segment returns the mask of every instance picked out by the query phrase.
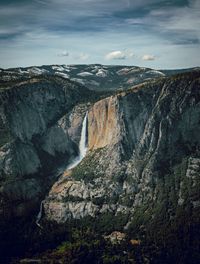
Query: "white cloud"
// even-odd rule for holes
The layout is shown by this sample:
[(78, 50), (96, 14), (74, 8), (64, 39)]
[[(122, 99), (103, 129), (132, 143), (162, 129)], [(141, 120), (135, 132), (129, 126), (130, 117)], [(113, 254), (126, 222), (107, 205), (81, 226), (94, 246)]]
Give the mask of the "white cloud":
[(65, 57), (69, 56), (69, 53), (66, 51), (62, 51), (62, 52), (58, 54), (58, 56)]
[(151, 61), (155, 60), (155, 56), (154, 55), (150, 55), (146, 54), (147, 55), (143, 55), (142, 60), (147, 61)]
[(114, 51), (107, 54), (106, 54), (105, 58), (108, 60), (124, 60), (130, 58), (132, 58), (134, 55), (135, 54), (131, 51), (121, 51), (117, 50), (119, 51)]
[(126, 56), (124, 52), (120, 51), (114, 51), (109, 53), (105, 56), (107, 60), (114, 60), (112, 59), (118, 60), (122, 60), (126, 59)]

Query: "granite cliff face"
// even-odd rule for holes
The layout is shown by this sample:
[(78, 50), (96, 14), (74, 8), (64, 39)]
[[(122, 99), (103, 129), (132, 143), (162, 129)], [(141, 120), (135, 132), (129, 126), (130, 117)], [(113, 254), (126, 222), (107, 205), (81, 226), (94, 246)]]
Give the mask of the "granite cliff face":
[(112, 96), (110, 97), (102, 100), (95, 103), (89, 111), (88, 120), (88, 148), (91, 150), (102, 148), (110, 144), (112, 145), (116, 144), (121, 136), (119, 112), (119, 106), (117, 98), (117, 96)]
[(70, 158), (76, 156), (78, 152), (78, 148), (74, 141), (71, 140), (61, 121), (64, 115), (72, 109), (74, 105), (82, 101), (83, 102), (90, 96), (90, 92), (84, 87), (58, 77), (54, 78), (47, 77), (41, 77), (35, 78), (22, 82), (18, 82), (6, 89), (1, 90), (0, 96), (1, 106), (0, 112), (2, 123), (1, 135), (8, 133), (10, 136), (3, 141), (3, 145), (0, 150), (0, 179), (1, 183), (0, 192), (1, 209), (0, 213), (7, 217), (12, 216), (21, 216), (32, 211), (38, 204), (44, 196), (49, 187), (55, 180), (56, 174), (55, 169), (64, 162), (66, 165)]
[(200, 73), (190, 73), (160, 80), (137, 86), (129, 90), (99, 101), (90, 107), (88, 117), (88, 154), (81, 163), (71, 171), (64, 174), (52, 188), (44, 203), (45, 214), (48, 219), (64, 222), (72, 218), (80, 219), (86, 216), (99, 217), (100, 214), (127, 215), (123, 228), (128, 228), (139, 212), (144, 216), (141, 225), (147, 219), (154, 219), (159, 216), (161, 210), (165, 210), (169, 220), (175, 218), (177, 212), (189, 206), (192, 211), (198, 211), (200, 205), (199, 188), (200, 158), (199, 154), (200, 140), (199, 136), (200, 130), (199, 124), (200, 116)]

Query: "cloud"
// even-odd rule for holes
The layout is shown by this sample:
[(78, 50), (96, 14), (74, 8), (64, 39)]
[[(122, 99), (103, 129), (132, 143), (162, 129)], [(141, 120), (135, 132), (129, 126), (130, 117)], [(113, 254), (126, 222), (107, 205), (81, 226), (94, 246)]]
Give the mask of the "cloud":
[(61, 57), (65, 57), (69, 56), (69, 53), (67, 51), (63, 51), (57, 55)]
[(107, 56), (105, 56), (107, 60), (114, 60), (112, 59), (117, 60), (122, 60), (126, 59), (126, 56), (124, 52), (120, 51), (114, 51), (112, 52), (111, 52), (107, 54), (105, 55)]
[(137, 13), (140, 15), (126, 16), (124, 18), (124, 22), (129, 30), (131, 26), (137, 33), (138, 28), (140, 28), (141, 32), (146, 32), (150, 33), (153, 37), (157, 36), (161, 38), (159, 39), (165, 40), (173, 44), (181, 45), (184, 44), (184, 45), (197, 44), (200, 42), (200, 19), (199, 21), (200, 13), (200, 0), (186, 0), (178, 1), (172, 0), (165, 3), (159, 4), (152, 6), (149, 5), (147, 9), (149, 11), (142, 13)]
[(106, 54), (105, 58), (108, 60), (124, 60), (130, 58), (132, 58), (134, 55), (135, 54), (131, 51), (123, 51), (117, 50), (119, 51), (113, 51), (107, 54)]
[(151, 61), (155, 60), (155, 56), (154, 55), (150, 55), (146, 54), (147, 55), (143, 55), (142, 60), (147, 61)]

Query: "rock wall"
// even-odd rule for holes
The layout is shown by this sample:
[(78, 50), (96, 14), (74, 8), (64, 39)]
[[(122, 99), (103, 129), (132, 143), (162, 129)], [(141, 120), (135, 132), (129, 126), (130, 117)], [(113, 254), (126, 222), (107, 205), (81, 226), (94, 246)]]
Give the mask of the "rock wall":
[(117, 143), (118, 142), (121, 135), (119, 120), (119, 108), (118, 101), (117, 97), (110, 97), (99, 101), (93, 105), (93, 107), (89, 110), (88, 119), (88, 147), (90, 150), (94, 150), (98, 148), (102, 148), (108, 145), (113, 145)]

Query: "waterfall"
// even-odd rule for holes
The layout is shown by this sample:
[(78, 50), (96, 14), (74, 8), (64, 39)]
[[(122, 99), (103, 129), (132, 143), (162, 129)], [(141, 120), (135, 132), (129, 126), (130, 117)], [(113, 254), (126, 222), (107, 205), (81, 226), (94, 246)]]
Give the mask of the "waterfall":
[(83, 121), (81, 135), (79, 146), (80, 156), (81, 160), (85, 157), (87, 150), (87, 114), (88, 116), (87, 112), (86, 114)]
[[(67, 166), (66, 170), (70, 170), (77, 166), (82, 160), (85, 156), (87, 151), (87, 121), (88, 113), (86, 113), (85, 117), (84, 117), (82, 125), (81, 136), (79, 144), (79, 156), (75, 158), (72, 162), (72, 163)], [(42, 201), (40, 205), (40, 209), (36, 219), (36, 225), (41, 228), (42, 228), (40, 224), (39, 223), (42, 217), (43, 209), (43, 205), (44, 201)]]
[(41, 219), (43, 210), (43, 202), (45, 201), (42, 201), (40, 205), (40, 209), (36, 219), (36, 225), (41, 228), (41, 225), (39, 223)]
[(73, 169), (75, 167), (80, 163), (85, 156), (87, 151), (87, 121), (88, 113), (86, 113), (85, 117), (84, 117), (82, 125), (81, 136), (79, 144), (79, 156), (73, 160), (71, 164), (68, 165), (67, 170)]

